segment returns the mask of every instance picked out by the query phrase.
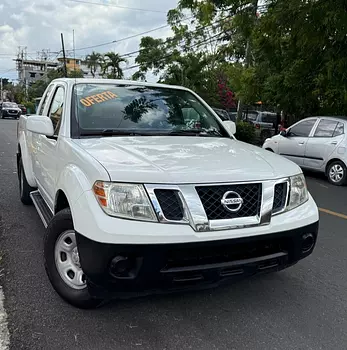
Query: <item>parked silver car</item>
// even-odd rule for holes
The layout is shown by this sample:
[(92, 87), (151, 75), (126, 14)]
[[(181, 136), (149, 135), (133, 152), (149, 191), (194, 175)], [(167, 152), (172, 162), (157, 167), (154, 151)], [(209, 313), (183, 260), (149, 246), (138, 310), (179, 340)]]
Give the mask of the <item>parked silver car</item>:
[(260, 144), (264, 142), (268, 138), (274, 135), (276, 131), (275, 129), (276, 125), (277, 118), (277, 114), (275, 113), (263, 111), (247, 111), (243, 113), (242, 120), (250, 123), (254, 126), (255, 130), (255, 135)]
[(347, 120), (342, 117), (310, 117), (300, 121), (279, 134), (265, 140), (263, 147), (268, 150), (284, 156), (296, 163), (303, 168), (325, 173), (331, 183), (335, 185), (343, 185), (347, 183), (347, 138), (345, 133), (347, 129)]

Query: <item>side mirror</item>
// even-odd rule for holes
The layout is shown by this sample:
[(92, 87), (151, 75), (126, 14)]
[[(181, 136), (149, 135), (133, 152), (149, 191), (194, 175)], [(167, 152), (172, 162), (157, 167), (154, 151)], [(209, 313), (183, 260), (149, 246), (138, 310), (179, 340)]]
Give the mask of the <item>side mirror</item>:
[(285, 137), (289, 135), (288, 134), (287, 131), (283, 130), (280, 132), (280, 135)]
[(52, 136), (54, 135), (54, 131), (53, 124), (50, 118), (45, 116), (32, 115), (27, 117), (26, 127), (28, 131), (30, 131), (34, 133), (43, 135), (48, 136)]
[(229, 120), (225, 120), (227, 121), (223, 121), (223, 123), (224, 127), (228, 130), (227, 131), (233, 135), (236, 133), (236, 125), (233, 121)]

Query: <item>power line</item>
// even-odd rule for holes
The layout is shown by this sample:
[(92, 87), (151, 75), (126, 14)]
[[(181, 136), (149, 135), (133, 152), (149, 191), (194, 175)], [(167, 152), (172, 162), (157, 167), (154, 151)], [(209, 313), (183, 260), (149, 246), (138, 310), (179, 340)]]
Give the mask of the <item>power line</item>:
[[(124, 41), (143, 35), (162, 29), (166, 28), (170, 26), (170, 24), (166, 24), (159, 27), (154, 28), (143, 32), (139, 33), (126, 37), (103, 43), (90, 46), (86, 47), (78, 48), (74, 49), (77, 51), (95, 48), (112, 44)], [(183, 17), (182, 21), (188, 20), (194, 17), (195, 16), (192, 16), (184, 18)], [(66, 50), (69, 51), (74, 51), (72, 50)]]
[[(207, 25), (200, 26), (195, 29), (195, 30), (191, 32), (194, 33), (206, 28), (211, 27), (213, 28), (215, 24), (218, 24), (220, 22), (224, 21), (224, 20), (229, 18), (233, 16), (229, 15), (224, 17), (223, 17), (216, 21), (211, 24)], [(145, 49), (140, 49), (135, 51), (134, 51), (120, 55), (120, 57), (126, 57), (126, 56), (134, 54), (139, 53), (142, 51), (147, 50)], [(207, 40), (209, 40), (208, 38)]]
[(156, 13), (168, 13), (165, 11), (153, 10), (140, 8), (136, 8), (118, 5), (112, 4), (97, 3), (83, 0), (67, 0), (67, 1), (84, 4), (96, 5), (108, 7), (112, 7), (130, 10), (135, 11), (149, 12)]
[[(205, 44), (216, 42), (218, 41), (218, 37), (217, 39), (214, 39), (215, 37), (220, 36), (221, 32), (207, 39), (189, 46), (190, 49), (195, 47), (199, 47)], [(171, 53), (157, 60), (156, 62), (159, 62), (167, 58), (169, 58), (176, 54), (176, 52), (171, 52)], [(123, 71), (132, 69), (137, 68), (141, 66), (141, 64), (137, 64), (132, 66), (124, 68)], [(212, 40), (213, 39), (215, 40)]]
[(9, 69), (3, 72), (0, 72), (0, 74), (4, 74), (9, 72), (12, 71), (16, 71), (16, 68), (11, 68), (13, 69)]

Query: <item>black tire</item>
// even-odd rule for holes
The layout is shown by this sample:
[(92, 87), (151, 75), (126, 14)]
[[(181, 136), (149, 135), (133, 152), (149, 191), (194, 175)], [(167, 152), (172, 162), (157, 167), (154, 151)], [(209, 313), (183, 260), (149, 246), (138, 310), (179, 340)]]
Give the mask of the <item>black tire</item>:
[(104, 300), (92, 298), (89, 293), (87, 285), (82, 289), (75, 289), (68, 285), (59, 274), (55, 260), (55, 250), (56, 244), (60, 236), (65, 232), (74, 230), (73, 222), (70, 209), (66, 208), (56, 214), (50, 222), (46, 230), (44, 242), (44, 256), (46, 272), (51, 283), (57, 293), (67, 302), (76, 307), (84, 309), (92, 309), (101, 306), (104, 302)]
[[(346, 184), (347, 180), (347, 170), (346, 165), (341, 161), (337, 160), (330, 163), (327, 168), (326, 174), (330, 183), (336, 186), (341, 186)], [(341, 178), (338, 180), (333, 176), (334, 172), (334, 170), (332, 169), (341, 170), (342, 174)]]
[(18, 169), (19, 186), (20, 196), (21, 202), (26, 205), (31, 205), (32, 203), (31, 196), (30, 198), (30, 193), (36, 189), (32, 187), (28, 184), (25, 174), (22, 162), (22, 159), (19, 160)]

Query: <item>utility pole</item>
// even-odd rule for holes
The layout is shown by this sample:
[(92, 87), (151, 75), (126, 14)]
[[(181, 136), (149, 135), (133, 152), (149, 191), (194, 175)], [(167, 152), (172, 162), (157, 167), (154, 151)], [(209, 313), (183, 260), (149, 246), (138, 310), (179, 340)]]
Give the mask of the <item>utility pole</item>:
[(66, 60), (65, 51), (64, 42), (63, 33), (61, 33), (62, 50), (63, 54), (64, 70), (64, 76), (67, 77), (67, 73)]
[[(251, 51), (250, 38), (247, 39), (247, 40), (245, 56), (245, 65), (247, 69), (251, 64), (251, 57), (252, 59)], [(255, 21), (256, 23), (258, 4), (258, 0), (253, 0), (252, 3), (254, 20), (253, 21), (253, 28), (255, 25)], [(242, 115), (242, 111), (243, 107), (242, 99), (240, 98), (238, 102), (237, 113), (237, 119), (241, 119)]]
[(3, 86), (2, 77), (0, 77), (0, 97), (1, 103), (3, 100)]

